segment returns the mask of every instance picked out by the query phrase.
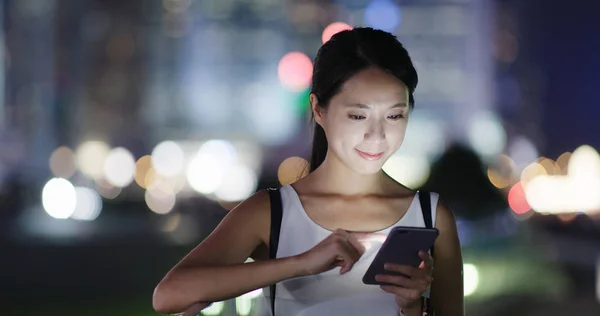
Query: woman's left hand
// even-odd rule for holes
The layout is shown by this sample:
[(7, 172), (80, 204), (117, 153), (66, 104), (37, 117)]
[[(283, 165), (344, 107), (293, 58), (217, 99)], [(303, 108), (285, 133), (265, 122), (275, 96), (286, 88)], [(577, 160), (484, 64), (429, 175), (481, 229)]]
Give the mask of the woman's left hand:
[(375, 280), (394, 285), (382, 285), (381, 288), (385, 291), (395, 295), (396, 302), (401, 309), (410, 309), (420, 306), (422, 294), (425, 292), (433, 280), (432, 274), (433, 272), (433, 260), (428, 252), (420, 251), (418, 256), (423, 259), (418, 268), (410, 266), (386, 263), (384, 268), (389, 271), (400, 273), (407, 276), (381, 274), (377, 275)]

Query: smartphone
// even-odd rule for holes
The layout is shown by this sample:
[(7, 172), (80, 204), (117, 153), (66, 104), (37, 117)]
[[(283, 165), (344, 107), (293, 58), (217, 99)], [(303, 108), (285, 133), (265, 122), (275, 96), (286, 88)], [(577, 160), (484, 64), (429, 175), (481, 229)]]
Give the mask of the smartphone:
[(402, 275), (401, 273), (397, 273), (383, 269), (385, 263), (392, 263), (411, 266), (418, 267), (422, 260), (418, 255), (419, 250), (427, 252), (433, 245), (440, 232), (435, 228), (403, 227), (394, 227), (389, 234), (364, 275), (362, 280), (364, 284), (379, 285), (388, 285), (385, 283), (374, 280), (377, 274), (391, 274)]

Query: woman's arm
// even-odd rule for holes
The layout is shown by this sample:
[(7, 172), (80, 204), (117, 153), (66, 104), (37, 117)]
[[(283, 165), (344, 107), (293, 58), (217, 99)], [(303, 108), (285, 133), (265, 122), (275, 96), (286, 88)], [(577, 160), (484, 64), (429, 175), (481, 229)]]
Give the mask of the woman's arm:
[(243, 263), (259, 246), (268, 244), (270, 221), (270, 205), (267, 191), (261, 191), (242, 203), (231, 211), (207, 238), (194, 249), (170, 271), (166, 275), (156, 288), (153, 296), (153, 308), (160, 313), (180, 313), (198, 303), (205, 307), (211, 302), (232, 298), (248, 292), (304, 273), (297, 260), (293, 257), (259, 262)]
[(434, 245), (434, 261), (433, 280), (431, 288), (431, 300), (436, 316), (464, 316), (463, 267), (461, 249), (458, 236), (455, 217), (451, 210), (440, 201), (437, 208), (436, 221), (436, 226), (440, 233)]

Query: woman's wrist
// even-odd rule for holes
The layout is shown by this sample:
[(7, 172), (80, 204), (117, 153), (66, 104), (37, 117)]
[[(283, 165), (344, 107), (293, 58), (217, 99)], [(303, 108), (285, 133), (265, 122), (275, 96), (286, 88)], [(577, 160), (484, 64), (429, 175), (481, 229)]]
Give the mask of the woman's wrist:
[(419, 300), (419, 302), (411, 305), (412, 306), (403, 307), (399, 308), (399, 316), (421, 316), (422, 308), (420, 301), (422, 300)]

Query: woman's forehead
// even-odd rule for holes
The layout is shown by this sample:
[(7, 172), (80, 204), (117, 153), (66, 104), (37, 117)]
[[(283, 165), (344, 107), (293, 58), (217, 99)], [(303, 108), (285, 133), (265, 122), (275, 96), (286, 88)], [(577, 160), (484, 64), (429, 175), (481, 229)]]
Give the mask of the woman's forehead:
[(392, 75), (380, 70), (369, 70), (360, 72), (349, 79), (344, 84), (336, 97), (339, 101), (346, 103), (356, 103), (369, 105), (407, 103), (408, 99), (408, 89), (399, 79)]

